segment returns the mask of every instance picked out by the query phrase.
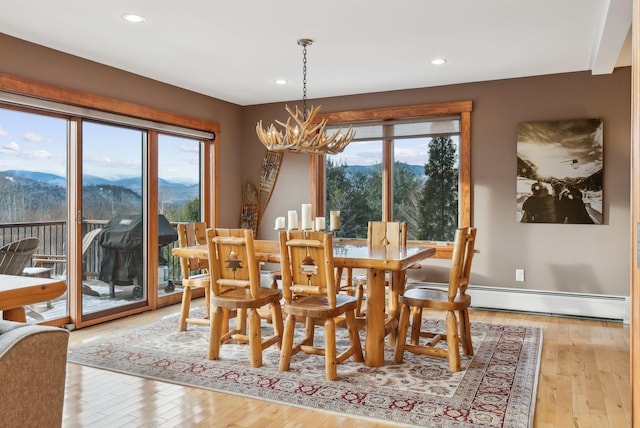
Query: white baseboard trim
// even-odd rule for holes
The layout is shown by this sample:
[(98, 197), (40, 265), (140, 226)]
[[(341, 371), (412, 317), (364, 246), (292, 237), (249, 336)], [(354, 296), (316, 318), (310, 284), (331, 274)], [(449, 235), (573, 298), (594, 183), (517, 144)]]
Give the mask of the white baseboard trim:
[[(535, 290), (518, 289), (470, 285), (467, 292), (472, 297), (472, 308), (478, 308), (516, 311), (560, 315), (620, 320), (626, 324), (630, 324), (630, 296), (617, 296)], [(407, 287), (418, 287), (422, 285), (446, 289), (446, 284), (410, 282)]]

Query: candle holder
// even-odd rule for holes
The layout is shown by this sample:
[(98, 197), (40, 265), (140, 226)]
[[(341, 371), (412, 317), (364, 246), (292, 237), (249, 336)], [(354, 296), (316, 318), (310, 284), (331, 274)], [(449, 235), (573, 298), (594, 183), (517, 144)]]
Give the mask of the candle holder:
[(324, 231), (326, 230), (326, 226), (325, 219), (324, 217), (316, 217), (315, 220), (315, 230), (318, 231)]
[(334, 211), (330, 211), (330, 219), (329, 232), (334, 233), (340, 230), (341, 226), (340, 215), (340, 211), (336, 210), (332, 210)]
[(274, 230), (278, 231), (285, 230), (285, 217), (277, 217), (275, 221), (275, 225)]
[(309, 230), (309, 231), (313, 230), (313, 226), (311, 210), (312, 208), (311, 204), (302, 204), (301, 209), (301, 216), (300, 229), (303, 230)]

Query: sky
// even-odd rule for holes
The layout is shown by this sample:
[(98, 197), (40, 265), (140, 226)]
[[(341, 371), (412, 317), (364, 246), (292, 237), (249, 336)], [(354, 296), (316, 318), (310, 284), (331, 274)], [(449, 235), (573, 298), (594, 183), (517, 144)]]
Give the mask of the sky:
[(595, 119), (580, 119), (576, 120), (537, 122), (524, 122), (519, 124), (517, 138), (517, 150), (519, 156), (534, 163), (538, 167), (537, 171), (540, 177), (572, 178), (587, 177), (601, 170), (603, 165), (603, 125), (601, 120)]
[[(37, 171), (62, 176), (66, 176), (66, 121), (62, 119), (4, 109), (0, 109), (0, 171), (11, 170)], [(83, 164), (84, 174), (113, 179), (141, 176), (142, 153), (141, 132), (131, 129), (85, 122)], [(197, 183), (199, 174), (199, 144), (193, 140), (165, 135), (159, 137), (159, 174), (161, 178), (182, 183)]]
[[(62, 119), (4, 109), (0, 109), (0, 171), (9, 170), (19, 170), (36, 171), (66, 176), (66, 121)], [(141, 132), (136, 130), (95, 123), (85, 122), (83, 164), (84, 174), (111, 179), (126, 178), (140, 176), (142, 151)], [(193, 140), (165, 135), (160, 135), (159, 174), (161, 178), (171, 181), (190, 184), (198, 182), (199, 168), (199, 144)], [(332, 156), (334, 160), (352, 165), (373, 165), (382, 161), (382, 141), (372, 141), (362, 142), (354, 141), (342, 153)], [(413, 165), (424, 165), (428, 160), (428, 140), (424, 138), (395, 140), (395, 160)]]
[[(382, 156), (382, 141), (365, 141), (367, 142), (354, 141), (348, 145), (342, 153), (330, 157), (338, 164), (346, 163), (351, 166), (356, 165), (373, 165), (381, 162)], [(394, 160), (412, 165), (423, 165), (428, 162), (428, 138), (411, 138), (409, 139), (399, 139), (394, 142)]]

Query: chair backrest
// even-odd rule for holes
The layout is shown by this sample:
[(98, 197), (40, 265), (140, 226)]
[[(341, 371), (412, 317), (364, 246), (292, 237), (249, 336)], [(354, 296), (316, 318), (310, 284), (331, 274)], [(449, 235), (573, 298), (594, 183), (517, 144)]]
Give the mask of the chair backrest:
[(452, 264), (450, 272), (449, 280), (448, 297), (449, 301), (453, 301), (458, 293), (465, 294), (468, 286), (471, 272), (471, 266), (474, 252), (476, 232), (476, 228), (470, 227), (456, 229), (452, 258)]
[(395, 222), (373, 221), (368, 222), (368, 242), (369, 246), (374, 248), (387, 246), (400, 247), (406, 247), (407, 241), (407, 226), (406, 222)]
[(281, 258), (281, 268), (283, 288), (283, 295), (286, 302), (290, 302), (298, 295), (327, 295), (329, 306), (336, 307), (336, 289), (333, 258), (332, 235), (326, 233), (291, 230), (286, 232), (282, 231), (279, 235)]
[(90, 247), (93, 242), (100, 233), (102, 230), (102, 228), (97, 228), (91, 230), (84, 235), (82, 241), (82, 255), (84, 256), (87, 251)]
[(211, 280), (211, 288), (213, 295), (217, 296), (229, 288), (247, 288), (253, 298), (257, 298), (260, 285), (260, 276), (259, 265), (255, 256), (253, 237), (253, 231), (249, 229), (226, 229), (219, 228), (206, 230), (207, 243), (209, 250), (209, 261)]
[[(202, 245), (206, 245), (206, 224), (201, 222), (195, 223), (182, 223), (177, 225), (178, 243), (180, 247), (185, 247), (189, 246)], [(182, 257), (180, 261), (182, 277), (187, 280), (192, 272), (204, 270), (208, 268), (208, 263), (206, 260), (195, 258), (186, 258)]]
[(10, 275), (21, 275), (24, 269), (28, 264), (33, 254), (39, 245), (40, 242), (38, 238), (33, 237), (29, 237), (11, 243), (0, 248), (0, 273)]

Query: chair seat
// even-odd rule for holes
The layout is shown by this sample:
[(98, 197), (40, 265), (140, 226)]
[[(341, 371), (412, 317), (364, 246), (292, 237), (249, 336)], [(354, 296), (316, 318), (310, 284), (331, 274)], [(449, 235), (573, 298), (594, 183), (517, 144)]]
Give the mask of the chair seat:
[(279, 290), (260, 288), (256, 297), (252, 297), (249, 289), (231, 289), (217, 296), (212, 296), (211, 301), (212, 305), (217, 307), (234, 308), (258, 308), (280, 301), (282, 297), (282, 292)]
[(296, 316), (315, 318), (324, 317), (336, 317), (348, 311), (354, 311), (357, 306), (357, 298), (346, 295), (338, 294), (336, 297), (336, 304), (335, 308), (330, 306), (327, 296), (315, 295), (301, 297), (291, 302), (284, 305), (284, 309), (286, 313)]
[(417, 307), (447, 310), (463, 310), (470, 306), (471, 302), (471, 296), (467, 294), (461, 295), (457, 294), (453, 302), (449, 302), (448, 298), (448, 294), (446, 290), (426, 288), (413, 288), (406, 291), (398, 297), (399, 305), (408, 305), (413, 307)]

